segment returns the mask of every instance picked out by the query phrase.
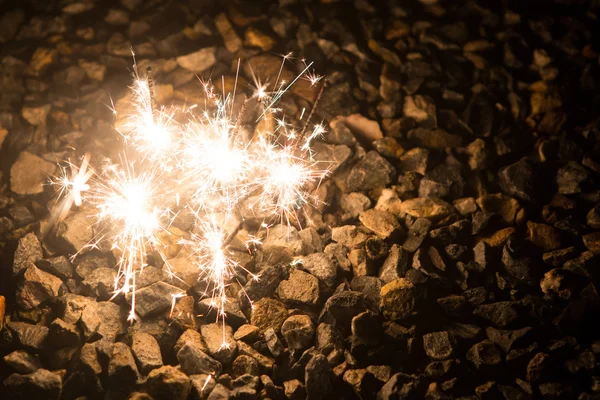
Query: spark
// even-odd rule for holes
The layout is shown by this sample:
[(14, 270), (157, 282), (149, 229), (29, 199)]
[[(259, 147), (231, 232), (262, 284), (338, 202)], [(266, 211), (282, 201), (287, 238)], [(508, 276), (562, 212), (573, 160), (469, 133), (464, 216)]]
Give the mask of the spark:
[[(303, 62), (303, 71), (291, 80), (282, 80), (285, 64), (293, 58), (292, 52), (282, 56), (282, 63), (272, 84), (262, 82), (250, 68), (253, 85), (235, 116), (234, 109), (241, 60), (237, 64), (233, 93), (225, 93), (223, 77), (217, 90), (210, 80), (199, 80), (204, 97), (204, 105), (194, 104), (186, 108), (160, 105), (156, 103), (154, 79), (149, 69), (144, 77), (140, 75), (134, 60), (134, 80), (131, 86), (130, 110), (118, 130), (123, 139), (122, 155), (116, 163), (106, 159), (101, 168), (93, 169), (90, 155), (86, 153), (79, 166), (69, 163), (52, 183), (57, 185), (63, 201), (52, 214), (63, 218), (73, 204), (92, 209), (95, 236), (89, 247), (108, 249), (116, 255), (118, 272), (114, 284), (114, 296), (121, 294), (130, 296), (131, 308), (128, 319), (136, 320), (136, 279), (155, 256), (170, 276), (178, 278), (170, 269), (162, 238), (171, 234), (169, 230), (180, 211), (191, 213), (194, 229), (177, 242), (198, 270), (198, 279), (206, 284), (206, 296), (223, 326), (223, 346), (229, 346), (225, 339), (225, 321), (231, 285), (237, 281), (241, 287), (247, 280), (258, 280), (258, 276), (247, 270), (236, 260), (235, 251), (245, 248), (250, 253), (262, 245), (259, 233), (251, 234), (243, 229), (245, 221), (256, 218), (261, 230), (268, 230), (271, 223), (300, 224), (300, 210), (307, 205), (316, 205), (319, 200), (310, 193), (330, 172), (313, 159), (311, 143), (326, 131), (321, 123), (307, 129), (323, 87), (302, 126), (284, 115), (277, 103), (299, 79), (307, 80), (314, 86), (323, 78), (310, 71), (312, 63)], [(256, 107), (252, 115), (260, 115), (254, 125), (266, 118), (274, 118), (272, 128), (262, 128), (260, 134), (253, 134), (251, 118), (244, 118), (250, 107)], [(184, 292), (172, 295), (170, 316), (178, 299), (184, 296)], [(114, 104), (111, 111), (117, 114)], [(255, 307), (248, 297), (250, 307)]]

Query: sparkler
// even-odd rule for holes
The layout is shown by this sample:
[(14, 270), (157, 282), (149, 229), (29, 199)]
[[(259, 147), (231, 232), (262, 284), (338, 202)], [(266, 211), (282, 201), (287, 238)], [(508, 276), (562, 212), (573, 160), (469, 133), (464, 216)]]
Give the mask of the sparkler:
[[(226, 93), (218, 95), (210, 82), (202, 82), (206, 104), (200, 112), (195, 104), (187, 108), (159, 107), (154, 96), (154, 80), (149, 69), (145, 77), (140, 77), (134, 61), (134, 82), (131, 88), (133, 111), (119, 131), (124, 138), (125, 147), (119, 164), (108, 163), (97, 173), (90, 168), (90, 155), (85, 155), (79, 167), (69, 163), (53, 183), (59, 185), (63, 199), (51, 215), (54, 220), (62, 220), (72, 205), (90, 204), (96, 211), (94, 222), (99, 227), (96, 241), (107, 244), (117, 255), (118, 272), (114, 289), (115, 294), (132, 294), (130, 319), (135, 319), (135, 276), (143, 271), (149, 252), (158, 252), (168, 270), (168, 260), (162, 255), (160, 234), (168, 230), (179, 210), (187, 210), (194, 216), (194, 230), (189, 240), (181, 240), (180, 244), (186, 247), (191, 261), (198, 267), (199, 279), (207, 283), (206, 293), (217, 312), (217, 318), (224, 321), (228, 287), (240, 272), (255, 280), (257, 275), (243, 269), (235, 260), (229, 248), (248, 218), (265, 218), (261, 226), (267, 226), (276, 218), (280, 223), (297, 224), (300, 220), (297, 211), (307, 204), (314, 204), (317, 200), (308, 191), (327, 176), (328, 170), (314, 161), (310, 143), (325, 131), (319, 123), (309, 132), (309, 124), (324, 87), (319, 91), (312, 108), (300, 128), (287, 121), (275, 105), (295, 82), (303, 78), (315, 87), (321, 78), (310, 71), (311, 64), (304, 63), (303, 71), (288, 84), (280, 79), (285, 64), (293, 55), (284, 56), (272, 89), (254, 77), (254, 92), (246, 96), (238, 114), (233, 115), (240, 61), (237, 69), (233, 95)], [(258, 108), (259, 120), (275, 117), (275, 129), (250, 136), (242, 121), (251, 103)], [(257, 243), (257, 238), (251, 235), (246, 244), (247, 248)], [(233, 224), (234, 228), (228, 231), (225, 227)]]

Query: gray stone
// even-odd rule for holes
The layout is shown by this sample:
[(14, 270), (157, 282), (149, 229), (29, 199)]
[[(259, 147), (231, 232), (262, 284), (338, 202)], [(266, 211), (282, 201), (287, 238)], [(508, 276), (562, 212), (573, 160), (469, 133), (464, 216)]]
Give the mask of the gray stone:
[(233, 337), (233, 330), (229, 325), (221, 323), (213, 323), (209, 324), (203, 325), (200, 328), (202, 338), (206, 346), (208, 353), (215, 359), (223, 364), (230, 364), (236, 354), (237, 350), (236, 342)]
[[(221, 363), (207, 355), (202, 349), (192, 343), (185, 343), (177, 353), (177, 358), (181, 366), (181, 368), (187, 375), (200, 374), (209, 374), (220, 375), (222, 367)], [(162, 369), (162, 367), (151, 372), (149, 376), (158, 371)]]
[(390, 320), (401, 320), (411, 316), (414, 313), (416, 304), (415, 289), (414, 285), (408, 280), (403, 278), (400, 278), (387, 284), (381, 288), (381, 298), (380, 307), (384, 317)]
[(361, 231), (356, 226), (350, 225), (345, 225), (347, 226), (335, 227), (332, 228), (331, 238), (335, 242), (345, 246), (350, 249), (360, 247), (364, 245), (368, 237), (368, 235)]
[(263, 336), (268, 349), (274, 357), (279, 357), (279, 356), (283, 350), (283, 346), (276, 333), (273, 328), (265, 329)]
[(386, 259), (383, 264), (379, 272), (379, 278), (386, 284), (399, 278), (403, 277), (409, 268), (408, 263), (408, 254), (403, 247), (396, 244), (393, 244)]
[(52, 175), (56, 169), (56, 164), (51, 163), (29, 152), (23, 151), (17, 159), (10, 169), (10, 189), (17, 194), (29, 195), (30, 194), (41, 194), (44, 190), (44, 186), (48, 181), (48, 177)]
[(113, 346), (112, 355), (108, 367), (108, 372), (109, 384), (115, 388), (128, 387), (133, 386), (140, 376), (133, 356), (130, 348), (124, 343), (116, 342)]
[(362, 224), (383, 239), (386, 239), (391, 236), (400, 231), (401, 227), (395, 216), (391, 213), (373, 209), (360, 213), (359, 219)]
[(327, 300), (323, 308), (319, 317), (319, 322), (329, 323), (333, 325), (343, 333), (350, 333), (351, 321), (354, 316), (371, 308), (375, 307), (369, 303), (366, 297), (363, 293), (352, 291), (344, 291), (335, 294)]
[(140, 332), (133, 335), (132, 342), (132, 351), (139, 365), (142, 374), (147, 375), (150, 371), (163, 365), (162, 357), (159, 345), (155, 338), (149, 334)]
[(305, 315), (294, 315), (285, 320), (282, 326), (281, 331), (289, 349), (296, 350), (308, 348), (314, 335), (314, 327), (310, 318)]
[(180, 56), (176, 58), (177, 64), (181, 67), (192, 72), (196, 73), (200, 73), (210, 68), (215, 65), (216, 61), (215, 55), (216, 51), (216, 47), (208, 47), (192, 53), (186, 55)]
[(19, 373), (24, 374), (28, 374), (36, 371), (42, 367), (41, 363), (37, 356), (31, 354), (26, 351), (22, 350), (17, 350), (3, 357), (3, 359), (6, 365), (17, 371)]
[(497, 366), (501, 364), (503, 360), (503, 357), (501, 352), (494, 343), (488, 340), (486, 340), (473, 345), (468, 351), (466, 357), (477, 369), (482, 369)]
[(240, 355), (233, 361), (232, 365), (232, 369), (233, 375), (238, 377), (247, 374), (255, 376), (259, 375), (259, 366), (257, 361), (252, 357), (245, 355)]
[(267, 237), (263, 243), (262, 249), (265, 253), (270, 254), (280, 252), (288, 253), (291, 256), (297, 256), (303, 254), (304, 248), (303, 242), (297, 230), (292, 226), (287, 226), (283, 224), (279, 224), (269, 229)]
[(62, 389), (62, 381), (61, 376), (57, 373), (52, 372), (45, 369), (40, 369), (30, 374), (25, 375), (17, 374), (13, 374), (4, 380), (4, 386), (6, 389), (6, 398), (15, 399), (19, 398), (24, 399), (58, 399)]
[(447, 331), (443, 331), (441, 332), (436, 332), (430, 333), (423, 335), (423, 344), (426, 354), (431, 358), (435, 360), (443, 360), (448, 358), (452, 356), (453, 351), (453, 347), (449, 336)]
[(155, 399), (161, 399), (184, 400), (188, 399), (191, 389), (192, 384), (189, 377), (175, 367), (168, 365), (152, 370), (148, 376), (146, 385), (149, 394)]
[(115, 284), (115, 279), (117, 275), (117, 271), (113, 268), (102, 267), (92, 270), (81, 283), (81, 294), (87, 295), (91, 297), (95, 297), (104, 301), (109, 300), (113, 296)]
[(71, 212), (65, 220), (60, 222), (57, 227), (57, 235), (66, 245), (72, 252), (76, 253), (85, 250), (94, 238), (93, 224), (90, 224), (90, 218), (85, 212)]
[(473, 314), (491, 322), (496, 326), (502, 328), (508, 326), (519, 318), (518, 307), (518, 303), (510, 301), (502, 301), (489, 304), (484, 304), (477, 306), (473, 312)]
[(419, 248), (426, 237), (432, 224), (431, 220), (424, 218), (418, 218), (410, 227), (405, 241), (402, 246), (403, 249), (411, 253), (415, 252)]
[(314, 253), (302, 258), (302, 267), (305, 269), (324, 283), (329, 286), (335, 285), (337, 276), (337, 267), (334, 261), (330, 255), (323, 253)]
[(334, 397), (335, 389), (331, 368), (325, 356), (319, 354), (314, 356), (308, 363), (305, 370), (305, 380), (307, 396), (308, 399), (324, 399), (322, 400), (329, 399)]
[[(177, 287), (173, 286), (161, 281), (141, 289), (137, 290), (135, 300), (135, 312), (143, 318), (148, 315), (162, 312), (170, 308), (173, 300), (172, 296), (177, 295), (182, 293), (182, 290)], [(131, 301), (131, 297), (129, 297), (128, 301)]]
[(43, 259), (39, 260), (36, 264), (39, 268), (45, 271), (64, 279), (73, 278), (73, 268), (69, 260), (64, 256), (51, 257), (53, 258)]
[[(248, 322), (246, 317), (241, 310), (239, 302), (236, 298), (232, 298), (228, 297), (222, 309), (225, 313), (225, 317), (229, 325), (235, 328), (247, 323)], [(201, 299), (197, 304), (197, 312), (207, 318), (216, 318), (218, 310), (221, 310), (221, 299), (219, 298), (214, 299), (210, 298)], [(246, 289), (246, 293), (253, 299), (257, 295), (250, 289), (250, 295)]]
[(353, 166), (346, 180), (346, 188), (347, 192), (364, 191), (386, 186), (392, 182), (392, 178), (396, 171), (393, 166), (375, 151), (370, 151)]
[(25, 272), (17, 288), (16, 295), (16, 299), (17, 305), (26, 310), (36, 307), (45, 301), (59, 296), (61, 291), (62, 281), (53, 275), (43, 271), (34, 266), (30, 266)]
[(320, 292), (319, 291), (319, 284), (318, 280), (315, 276), (294, 268), (290, 270), (289, 278), (280, 282), (277, 291), (278, 296), (284, 303), (293, 304), (297, 304), (316, 305), (319, 301)]
[(43, 253), (41, 244), (34, 233), (29, 233), (21, 238), (18, 243), (14, 254), (13, 269), (13, 276), (16, 276), (30, 267), (35, 265), (35, 263), (43, 258)]
[(57, 317), (49, 326), (49, 331), (48, 342), (55, 347), (59, 348), (73, 346), (79, 344), (80, 339), (80, 335), (78, 330), (75, 324), (68, 323)]
[(254, 303), (252, 310), (251, 319), (251, 323), (259, 328), (263, 332), (267, 329), (272, 328), (277, 331), (278, 331), (288, 315), (288, 312), (284, 304), (277, 300), (268, 298), (264, 298)]
[(236, 331), (233, 336), (236, 341), (243, 341), (247, 343), (254, 343), (258, 338), (260, 331), (258, 327), (248, 324), (246, 324), (239, 327)]
[(341, 220), (345, 220), (357, 218), (359, 214), (363, 212), (371, 207), (371, 200), (365, 195), (359, 192), (354, 192), (346, 194), (342, 194), (340, 198), (340, 206), (344, 212)]

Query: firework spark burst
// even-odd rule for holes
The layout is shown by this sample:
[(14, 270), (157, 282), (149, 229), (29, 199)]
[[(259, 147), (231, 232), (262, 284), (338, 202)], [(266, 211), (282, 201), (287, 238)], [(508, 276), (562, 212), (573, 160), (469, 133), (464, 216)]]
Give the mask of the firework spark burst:
[[(95, 212), (96, 237), (92, 246), (103, 244), (116, 254), (118, 271), (114, 288), (115, 296), (121, 293), (131, 296), (130, 320), (135, 319), (135, 280), (148, 263), (148, 255), (158, 253), (165, 266), (169, 268), (167, 257), (162, 252), (161, 234), (167, 234), (179, 211), (187, 211), (194, 217), (194, 229), (189, 238), (178, 240), (198, 270), (198, 279), (206, 283), (206, 292), (224, 329), (229, 286), (242, 274), (248, 279), (258, 279), (255, 274), (245, 269), (236, 261), (230, 246), (241, 230), (246, 219), (262, 219), (261, 226), (266, 227), (275, 220), (287, 224), (297, 224), (300, 220), (298, 212), (302, 207), (319, 202), (310, 193), (329, 172), (313, 159), (311, 142), (326, 130), (318, 123), (309, 131), (309, 123), (322, 92), (323, 85), (307, 117), (304, 108), (296, 125), (288, 120), (276, 106), (292, 85), (301, 79), (316, 87), (322, 78), (310, 71), (312, 64), (303, 61), (302, 72), (288, 83), (281, 79), (284, 66), (292, 57), (291, 53), (284, 56), (273, 86), (263, 83), (252, 73), (254, 88), (236, 108), (240, 110), (233, 116), (240, 63), (237, 68), (233, 93), (218, 94), (211, 82), (201, 82), (207, 107), (203, 110), (196, 105), (184, 108), (158, 106), (154, 97), (154, 80), (149, 70), (142, 78), (134, 62), (134, 82), (131, 88), (131, 105), (133, 110), (119, 130), (124, 139), (123, 155), (115, 165), (109, 161), (96, 173), (91, 167), (91, 157), (86, 153), (80, 166), (69, 163), (52, 183), (58, 185), (62, 199), (53, 210), (52, 219), (61, 221), (72, 206), (90, 205)], [(253, 135), (243, 120), (251, 102), (257, 108), (255, 124), (267, 119), (275, 121), (273, 129)], [(245, 234), (247, 248), (261, 244), (257, 237)], [(176, 301), (183, 293), (172, 297), (171, 313)]]

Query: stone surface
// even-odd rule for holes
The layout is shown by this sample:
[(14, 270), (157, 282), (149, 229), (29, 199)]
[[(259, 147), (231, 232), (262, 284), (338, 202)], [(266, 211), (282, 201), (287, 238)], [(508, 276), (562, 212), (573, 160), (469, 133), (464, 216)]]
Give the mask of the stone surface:
[(296, 350), (307, 348), (311, 344), (314, 333), (314, 327), (310, 317), (303, 315), (294, 315), (285, 320), (281, 328), (281, 333), (285, 340), (289, 349)]
[(43, 271), (34, 266), (30, 266), (24, 273), (17, 288), (16, 299), (18, 305), (27, 310), (37, 306), (46, 301), (60, 295), (63, 281), (53, 275)]
[(191, 382), (189, 377), (175, 367), (168, 365), (152, 370), (148, 376), (147, 383), (147, 389), (149, 394), (155, 399), (162, 398), (166, 398), (176, 400), (186, 400), (191, 390)]
[(43, 258), (42, 246), (34, 233), (29, 233), (20, 239), (14, 254), (13, 267), (13, 276), (16, 276), (30, 267), (35, 265), (35, 263)]
[(234, 357), (237, 351), (237, 346), (233, 336), (233, 329), (228, 325), (224, 325), (220, 323), (203, 324), (200, 328), (202, 338), (206, 346), (208, 354), (223, 364), (230, 364)]
[(208, 47), (192, 53), (185, 55), (180, 56), (176, 58), (177, 64), (181, 67), (192, 72), (196, 73), (200, 73), (210, 68), (215, 65), (216, 60), (215, 55), (216, 47)]
[(10, 180), (11, 190), (15, 193), (21, 195), (30, 195), (39, 194), (44, 191), (44, 186), (55, 171), (56, 165), (45, 160), (31, 153), (24, 151), (19, 154), (19, 156), (10, 169)]
[(251, 323), (263, 331), (272, 327), (275, 331), (279, 331), (288, 314), (287, 310), (283, 303), (273, 299), (265, 298), (254, 303), (251, 316)]
[(151, 370), (162, 367), (163, 363), (159, 345), (154, 337), (146, 333), (141, 332), (133, 335), (132, 342), (132, 351), (138, 363), (140, 371), (143, 375), (147, 375)]
[(320, 294), (319, 289), (319, 283), (317, 277), (297, 269), (292, 269), (289, 274), (289, 279), (281, 281), (278, 287), (277, 292), (278, 296), (284, 303), (293, 304), (315, 305), (318, 303)]
[(401, 320), (410, 317), (413, 313), (415, 311), (416, 301), (414, 286), (409, 280), (403, 278), (399, 278), (387, 284), (381, 288), (381, 300), (380, 307), (384, 317), (391, 320)]
[(324, 283), (329, 286), (333, 286), (335, 284), (337, 276), (337, 270), (336, 265), (332, 257), (324, 253), (314, 253), (302, 258), (302, 267), (305, 269)]

